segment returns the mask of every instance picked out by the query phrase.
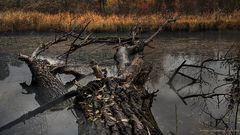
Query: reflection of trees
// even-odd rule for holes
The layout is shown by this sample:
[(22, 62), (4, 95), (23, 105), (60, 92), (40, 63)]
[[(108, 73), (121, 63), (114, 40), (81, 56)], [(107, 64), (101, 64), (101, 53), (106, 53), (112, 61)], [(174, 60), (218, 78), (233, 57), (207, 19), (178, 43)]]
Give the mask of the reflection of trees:
[[(204, 60), (198, 64), (189, 64), (185, 61), (176, 69), (172, 76), (169, 80), (168, 84), (184, 103), (188, 104), (189, 99), (199, 99), (198, 102), (200, 104), (202, 112), (211, 118), (209, 123), (203, 123), (209, 126), (222, 130), (226, 133), (237, 134), (238, 128), (238, 116), (240, 101), (240, 60), (238, 48), (234, 50), (232, 46), (222, 57), (213, 58), (209, 58)], [(177, 79), (178, 81), (180, 75), (181, 79), (187, 79), (191, 81), (185, 85), (180, 86), (176, 86)]]

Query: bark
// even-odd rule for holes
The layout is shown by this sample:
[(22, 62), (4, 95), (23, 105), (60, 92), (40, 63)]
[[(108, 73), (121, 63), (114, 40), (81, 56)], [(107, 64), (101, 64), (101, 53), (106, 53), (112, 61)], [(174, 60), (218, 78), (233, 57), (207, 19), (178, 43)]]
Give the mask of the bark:
[[(144, 79), (150, 72), (151, 68), (142, 68), (133, 79), (129, 84), (129, 78), (116, 78), (114, 77), (104, 78), (101, 80), (95, 82), (95, 84), (91, 84), (91, 86), (87, 87), (88, 89), (84, 91), (80, 88), (83, 94), (79, 94), (75, 99), (74, 104), (74, 108), (76, 113), (78, 117), (79, 135), (87, 134), (88, 135), (95, 134), (99, 134), (103, 135), (107, 134), (111, 135), (120, 134), (130, 134), (143, 134), (141, 135), (150, 134), (155, 134), (159, 135), (162, 134), (151, 112), (151, 108), (153, 99), (153, 95), (147, 92), (143, 86), (146, 80)], [(133, 70), (129, 69), (128, 73)], [(139, 82), (144, 82), (140, 85)]]
[[(22, 87), (27, 90), (27, 93), (31, 93), (31, 92), (35, 93), (35, 98), (37, 102), (38, 102), (40, 106), (47, 103), (60, 96), (68, 92), (66, 88), (64, 86), (62, 82), (56, 78), (56, 76), (50, 72), (51, 67), (49, 62), (46, 60), (35, 59), (30, 59), (30, 58), (20, 54), (19, 59), (26, 62), (32, 74), (32, 81), (30, 86), (28, 86), (24, 83), (21, 84)], [(70, 104), (70, 101), (66, 101), (51, 109), (54, 110), (63, 109)]]

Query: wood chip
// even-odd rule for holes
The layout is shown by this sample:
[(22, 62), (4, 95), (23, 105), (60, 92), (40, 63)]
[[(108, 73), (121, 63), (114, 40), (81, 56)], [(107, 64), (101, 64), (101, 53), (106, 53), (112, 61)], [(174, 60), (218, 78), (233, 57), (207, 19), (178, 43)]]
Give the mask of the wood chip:
[(126, 119), (121, 119), (122, 122), (128, 122), (130, 120)]
[(116, 122), (116, 118), (115, 118), (111, 116), (109, 116), (110, 119)]
[(97, 97), (96, 95), (96, 99), (101, 100), (102, 99), (102, 95), (98, 95)]
[(98, 110), (94, 113), (98, 114), (100, 111)]
[(97, 118), (95, 118), (94, 117), (93, 122), (97, 120)]

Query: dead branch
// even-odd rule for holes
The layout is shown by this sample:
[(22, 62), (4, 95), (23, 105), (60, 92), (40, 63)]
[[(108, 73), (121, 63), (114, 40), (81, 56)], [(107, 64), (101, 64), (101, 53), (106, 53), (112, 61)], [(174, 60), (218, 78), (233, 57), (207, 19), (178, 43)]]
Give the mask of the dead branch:
[(229, 93), (208, 93), (204, 94), (205, 93), (201, 94), (193, 94), (186, 96), (183, 97), (184, 101), (186, 99), (198, 97), (207, 98), (212, 98), (218, 96), (230, 96)]
[(60, 65), (62, 66), (57, 66), (52, 69), (51, 72), (53, 75), (60, 74), (67, 74), (72, 75), (77, 79), (79, 80), (85, 77), (86, 77), (86, 75), (79, 72), (72, 68), (72, 67), (64, 65)]
[(43, 44), (35, 50), (32, 54), (30, 59), (32, 59), (39, 55), (41, 53), (48, 49), (52, 46), (57, 44), (61, 42), (67, 41), (68, 37), (67, 39), (68, 34), (69, 36), (71, 32), (66, 34), (65, 34), (62, 36), (58, 38), (53, 41), (51, 41), (45, 44)]
[[(119, 42), (119, 38), (121, 39), (121, 43), (124, 45), (129, 44), (131, 44), (132, 40), (132, 37), (128, 38), (130, 37), (121, 37), (113, 36), (101, 37), (97, 37), (91, 36), (93, 37), (89, 37), (89, 40), (91, 40), (93, 44), (104, 44), (102, 43), (109, 45), (117, 45)], [(72, 37), (76, 38), (78, 34), (73, 32), (71, 35)], [(133, 38), (136, 40), (140, 40), (142, 38), (138, 37)], [(84, 40), (86, 38), (84, 37), (79, 37), (80, 40)]]
[(148, 44), (152, 39), (153, 41), (153, 37), (154, 39), (163, 29), (165, 27), (170, 23), (172, 23), (176, 22), (176, 21), (178, 17), (177, 15), (176, 17), (172, 19), (167, 19), (169, 20), (165, 21), (165, 23), (160, 26), (159, 27), (157, 31), (148, 38), (145, 40), (144, 41), (145, 44)]

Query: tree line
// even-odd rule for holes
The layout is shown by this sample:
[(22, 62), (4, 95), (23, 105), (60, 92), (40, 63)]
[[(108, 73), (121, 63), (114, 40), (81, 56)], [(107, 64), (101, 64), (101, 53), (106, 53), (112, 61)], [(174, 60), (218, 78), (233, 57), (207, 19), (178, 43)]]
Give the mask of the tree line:
[(0, 0), (0, 11), (10, 10), (14, 10), (35, 11), (51, 13), (66, 12), (82, 13), (87, 12), (96, 12), (104, 14), (129, 14), (131, 13), (138, 14), (167, 13), (175, 13), (177, 12), (182, 14), (191, 15), (207, 14), (215, 12), (231, 13), (235, 11), (240, 9), (240, 0), (227, 0), (229, 1), (223, 0), (50, 0), (52, 1), (46, 0)]

